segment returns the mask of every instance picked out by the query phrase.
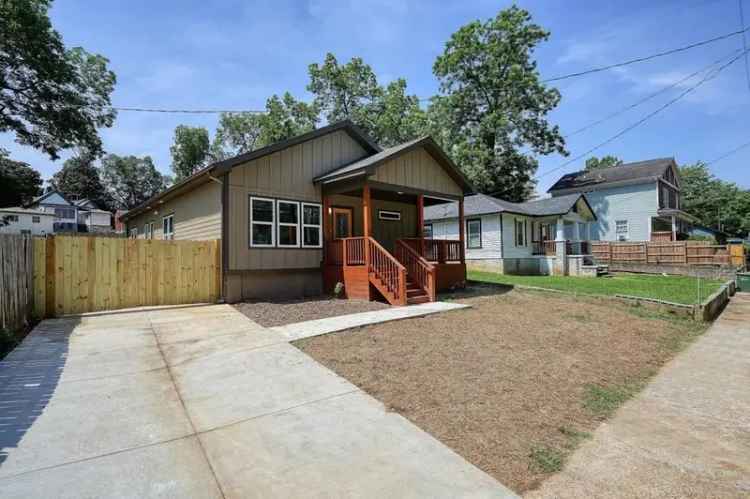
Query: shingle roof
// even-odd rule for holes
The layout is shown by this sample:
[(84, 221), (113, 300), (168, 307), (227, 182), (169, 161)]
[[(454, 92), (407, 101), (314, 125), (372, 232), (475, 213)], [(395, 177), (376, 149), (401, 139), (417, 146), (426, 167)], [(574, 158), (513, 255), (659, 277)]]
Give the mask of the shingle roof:
[(547, 192), (569, 189), (577, 189), (581, 190), (595, 186), (624, 183), (630, 183), (635, 181), (655, 179), (664, 175), (668, 168), (675, 164), (674, 158), (660, 158), (649, 160), (624, 164), (614, 167), (585, 171), (579, 171), (567, 174), (560, 178)]
[[(585, 196), (577, 193), (521, 203), (513, 203), (482, 194), (464, 197), (464, 217), (505, 212), (531, 216), (549, 216), (567, 214), (580, 198)], [(436, 220), (458, 218), (458, 202), (430, 206), (425, 208), (425, 220)]]

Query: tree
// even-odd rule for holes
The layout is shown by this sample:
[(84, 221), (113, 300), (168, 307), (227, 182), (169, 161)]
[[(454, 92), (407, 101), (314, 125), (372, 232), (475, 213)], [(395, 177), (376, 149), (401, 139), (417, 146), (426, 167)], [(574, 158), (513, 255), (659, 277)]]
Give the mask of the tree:
[(112, 126), (116, 113), (110, 106), (110, 97), (116, 81), (115, 74), (107, 68), (108, 60), (100, 55), (90, 54), (81, 48), (66, 49), (59, 33), (52, 28), (48, 15), (50, 0), (6, 0), (0, 2), (0, 132), (14, 133), (18, 142), (41, 150), (56, 160), (60, 150), (80, 145), (96, 153), (101, 152), (101, 142), (96, 128)]
[(232, 113), (222, 113), (215, 137), (211, 147), (210, 155), (213, 160), (217, 160), (251, 151), (307, 132), (315, 129), (319, 118), (319, 110), (313, 105), (296, 100), (288, 91), (281, 98), (274, 95), (266, 101), (266, 114)]
[(586, 160), (585, 165), (585, 170), (588, 171), (599, 169), (608, 168), (622, 165), (623, 161), (617, 157), (612, 155), (608, 155), (600, 158), (594, 156)]
[(378, 83), (374, 70), (360, 58), (352, 58), (348, 63), (340, 65), (333, 54), (328, 53), (322, 65), (312, 64), (309, 67), (310, 82), (306, 88), (315, 95), (313, 105), (322, 112), (328, 122), (349, 119), (359, 126), (381, 145), (387, 147), (413, 139), (424, 133), (426, 122), (425, 112), (420, 108), (418, 96), (406, 94), (406, 80), (396, 79), (384, 88)]
[(86, 199), (90, 200), (101, 209), (107, 210), (111, 209), (112, 202), (100, 180), (99, 171), (94, 163), (96, 158), (89, 150), (79, 150), (74, 156), (64, 162), (61, 170), (54, 174), (50, 182), (51, 187), (61, 193), (69, 200)]
[(533, 175), (539, 165), (534, 155), (557, 153), (568, 155), (559, 128), (548, 123), (547, 116), (560, 102), (560, 93), (555, 89), (546, 87), (540, 79), (532, 53), (537, 44), (548, 39), (550, 33), (533, 23), (528, 12), (514, 6), (499, 12), (496, 17), (485, 22), (475, 21), (464, 26), (451, 36), (442, 54), (436, 60), (432, 70), (440, 82), (441, 98), (433, 100), (432, 123), (437, 121), (450, 130), (437, 135), (447, 151), (481, 192), (494, 194), (512, 201), (523, 201), (533, 190)]
[(175, 174), (175, 181), (179, 181), (190, 176), (205, 165), (208, 158), (209, 150), (209, 138), (208, 131), (202, 127), (192, 127), (184, 125), (180, 125), (175, 129), (174, 142), (170, 149), (172, 159), (172, 163), (171, 167)]
[(3, 194), (0, 197), (0, 207), (22, 206), (28, 203), (35, 197), (41, 194), (42, 180), (40, 174), (26, 163), (12, 160), (8, 157), (8, 152), (0, 148), (0, 192)]
[(168, 179), (159, 173), (155, 167), (151, 157), (147, 156), (141, 158), (134, 156), (120, 156), (111, 153), (101, 160), (101, 171), (102, 181), (109, 195), (113, 199), (116, 209), (131, 209), (139, 205), (160, 192), (167, 187)]
[(734, 183), (724, 181), (715, 177), (709, 170), (706, 164), (700, 161), (694, 164), (679, 167), (682, 194), (681, 201), (681, 208), (699, 219), (699, 224), (719, 229), (729, 234), (744, 235), (750, 230), (750, 191), (741, 188)]

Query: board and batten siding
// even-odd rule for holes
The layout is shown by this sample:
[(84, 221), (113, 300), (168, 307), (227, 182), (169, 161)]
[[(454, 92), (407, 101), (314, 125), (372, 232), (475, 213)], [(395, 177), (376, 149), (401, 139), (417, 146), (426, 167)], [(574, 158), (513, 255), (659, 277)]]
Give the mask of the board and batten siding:
[(463, 193), (461, 188), (440, 165), (424, 148), (420, 147), (387, 161), (380, 166), (371, 178), (373, 181), (402, 186), (457, 196), (461, 196)]
[[(503, 258), (503, 249), (500, 218), (500, 214), (489, 214), (478, 216), (466, 216), (465, 220), (481, 219), (482, 230), (481, 234), (482, 238), (482, 248), (478, 249), (465, 249), (466, 260), (495, 259)], [(431, 223), (433, 228), (433, 239), (441, 239), (458, 240), (460, 236), (458, 218), (452, 219), (429, 221), (425, 223)], [(465, 233), (466, 241), (468, 241), (468, 234)]]
[(618, 187), (587, 192), (585, 194), (597, 218), (590, 228), (590, 236), (591, 240), (616, 241), (617, 237), (615, 227), (617, 220), (627, 220), (629, 230), (628, 239), (632, 241), (646, 241), (650, 239), (650, 217), (657, 215), (657, 191), (655, 182)]
[(153, 239), (163, 239), (163, 217), (173, 214), (174, 240), (203, 240), (222, 239), (222, 222), (221, 185), (213, 181), (209, 181), (186, 193), (165, 202), (150, 210), (138, 215), (127, 221), (127, 236), (132, 229), (137, 227), (139, 240), (145, 238), (144, 227), (147, 223), (154, 222), (154, 227)]
[(321, 186), (313, 183), (314, 178), (366, 156), (366, 151), (344, 131), (337, 131), (293, 146), (233, 168), (229, 174), (228, 225), (228, 270), (310, 269), (319, 267), (322, 259), (322, 249), (284, 248), (249, 248), (249, 199), (250, 195), (295, 201), (322, 203)]

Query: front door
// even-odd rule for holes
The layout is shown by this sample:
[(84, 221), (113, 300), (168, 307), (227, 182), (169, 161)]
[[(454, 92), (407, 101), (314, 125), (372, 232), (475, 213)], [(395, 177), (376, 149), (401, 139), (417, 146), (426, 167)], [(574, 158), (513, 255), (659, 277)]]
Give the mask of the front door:
[(337, 239), (352, 237), (352, 208), (333, 208), (333, 218), (334, 238)]

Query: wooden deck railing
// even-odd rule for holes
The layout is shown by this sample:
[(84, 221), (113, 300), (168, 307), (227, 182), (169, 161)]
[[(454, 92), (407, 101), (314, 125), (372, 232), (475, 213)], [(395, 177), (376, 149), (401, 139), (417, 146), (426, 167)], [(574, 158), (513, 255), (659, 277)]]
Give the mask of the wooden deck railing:
[(422, 288), (429, 297), (431, 302), (436, 300), (436, 280), (435, 269), (424, 257), (420, 256), (410, 243), (402, 240), (398, 240), (395, 247), (395, 258), (406, 268), (408, 276), (418, 285)]
[(543, 241), (534, 241), (532, 248), (532, 254), (535, 255), (556, 256), (556, 244), (554, 240), (545, 240)]
[(372, 237), (368, 237), (366, 243), (363, 241), (365, 249), (368, 253), (368, 273), (372, 273), (380, 280), (387, 290), (391, 295), (394, 302), (406, 305), (406, 268), (392, 255), (386, 250)]
[(345, 265), (350, 266), (365, 265), (366, 262), (365, 257), (366, 246), (364, 237), (353, 237), (344, 239), (344, 257)]
[(461, 242), (457, 240), (431, 239), (409, 238), (403, 238), (398, 241), (402, 241), (426, 260), (430, 262), (446, 263), (447, 262), (461, 262)]
[[(545, 240), (543, 241), (534, 241), (532, 247), (532, 255), (556, 256), (556, 241), (552, 240)], [(566, 242), (566, 255), (590, 255), (592, 250), (590, 241), (569, 241)]]

